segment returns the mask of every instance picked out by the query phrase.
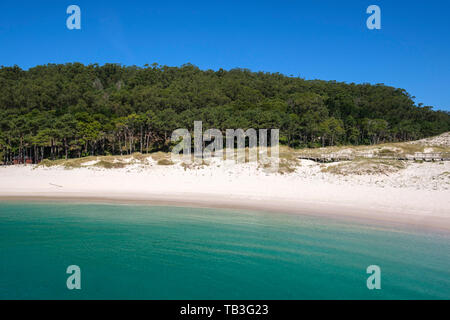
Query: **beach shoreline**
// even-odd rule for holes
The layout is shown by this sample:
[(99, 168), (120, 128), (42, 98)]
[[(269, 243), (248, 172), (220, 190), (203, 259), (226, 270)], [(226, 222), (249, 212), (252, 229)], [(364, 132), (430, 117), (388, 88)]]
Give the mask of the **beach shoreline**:
[[(365, 208), (339, 207), (322, 204), (301, 203), (295, 202), (288, 203), (284, 200), (276, 201), (269, 204), (265, 202), (251, 203), (243, 199), (212, 199), (207, 195), (168, 195), (164, 196), (158, 195), (123, 195), (106, 196), (72, 193), (74, 194), (42, 195), (37, 194), (0, 196), (0, 202), (53, 203), (98, 204), (155, 206), (196, 208), (207, 209), (218, 209), (251, 212), (261, 212), (273, 214), (293, 214), (301, 216), (323, 218), (352, 223), (365, 224), (373, 226), (386, 227), (397, 229), (407, 228), (425, 231), (436, 231), (450, 234), (450, 223), (447, 218), (435, 216), (431, 217), (425, 217), (420, 215), (402, 214), (392, 214), (392, 212), (379, 211)], [(208, 201), (203, 197), (208, 197)]]
[(174, 166), (169, 166), (141, 169), (95, 169), (81, 168), (70, 170), (59, 168), (43, 168), (31, 166), (0, 167), (0, 201), (27, 201), (132, 204), (146, 205), (226, 209), (295, 214), (347, 220), (357, 222), (395, 227), (409, 227), (427, 230), (450, 232), (450, 202), (447, 190), (429, 190), (383, 186), (367, 185), (345, 181), (325, 181), (314, 176), (309, 179), (303, 179), (295, 174), (288, 175), (266, 174), (249, 169), (229, 174), (220, 174), (220, 170), (210, 168), (195, 170), (180, 170)]

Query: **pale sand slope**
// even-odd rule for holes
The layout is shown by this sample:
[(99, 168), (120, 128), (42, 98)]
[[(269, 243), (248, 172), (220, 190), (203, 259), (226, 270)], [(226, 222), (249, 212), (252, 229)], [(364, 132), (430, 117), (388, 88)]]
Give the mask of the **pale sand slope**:
[(133, 164), (121, 169), (106, 169), (91, 167), (68, 169), (57, 167), (16, 166), (0, 167), (0, 197), (6, 199), (12, 197), (66, 199), (132, 201), (162, 204), (251, 209), (340, 217), (347, 217), (406, 225), (411, 223), (415, 226), (437, 228), (450, 231), (450, 162), (420, 163), (409, 162), (405, 168), (393, 173), (369, 175), (337, 175), (323, 171), (324, 166), (310, 161), (302, 160), (294, 172), (286, 174), (268, 173), (250, 163), (226, 167), (221, 162), (193, 169), (185, 169), (179, 164), (167, 166), (159, 165), (150, 158), (139, 164)]

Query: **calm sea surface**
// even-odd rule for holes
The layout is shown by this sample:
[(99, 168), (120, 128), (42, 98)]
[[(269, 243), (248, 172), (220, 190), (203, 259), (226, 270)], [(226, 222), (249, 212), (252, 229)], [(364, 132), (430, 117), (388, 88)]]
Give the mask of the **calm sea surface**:
[[(130, 205), (0, 202), (0, 299), (327, 299), (450, 299), (450, 236), (408, 229), (398, 230), (319, 218), (282, 214), (203, 209)], [(78, 265), (81, 269), (81, 290), (68, 290), (66, 285), (68, 265)], [(368, 265), (378, 265), (381, 269), (381, 290), (368, 290), (366, 284)]]

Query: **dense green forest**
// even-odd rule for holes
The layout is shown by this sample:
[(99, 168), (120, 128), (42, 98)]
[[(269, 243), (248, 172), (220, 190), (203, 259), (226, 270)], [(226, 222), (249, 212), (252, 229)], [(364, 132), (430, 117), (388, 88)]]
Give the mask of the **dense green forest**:
[(280, 128), (280, 143), (294, 147), (313, 147), (346, 144), (372, 144), (390, 141), (407, 141), (450, 131), (450, 113), (440, 111), (433, 111), (431, 107), (417, 106), (405, 90), (382, 85), (354, 84), (288, 77), (278, 73), (252, 72), (246, 69), (218, 70), (202, 70), (190, 64), (179, 67), (154, 65), (142, 67), (107, 64), (102, 66), (74, 63), (61, 65), (51, 64), (23, 70), (17, 66), (0, 68), (0, 156), (4, 163), (9, 163), (14, 159), (29, 159), (34, 162), (47, 158), (79, 157), (89, 155), (126, 154), (137, 152), (144, 153), (157, 150), (169, 150), (171, 132), (179, 127), (193, 130), (194, 120), (203, 120), (203, 129), (216, 128), (224, 131), (228, 128)]

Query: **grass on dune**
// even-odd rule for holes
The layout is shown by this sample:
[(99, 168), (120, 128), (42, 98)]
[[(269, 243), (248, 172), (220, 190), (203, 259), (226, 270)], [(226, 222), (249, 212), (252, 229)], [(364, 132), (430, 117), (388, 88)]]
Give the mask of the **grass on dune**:
[(388, 175), (399, 171), (402, 169), (406, 168), (406, 161), (391, 160), (371, 159), (357, 159), (352, 161), (347, 161), (341, 162), (323, 167), (321, 171), (325, 173), (330, 173), (336, 175), (376, 175), (381, 174)]
[[(304, 155), (320, 157), (324, 155), (341, 154), (352, 156), (353, 160), (335, 163), (322, 167), (322, 172), (345, 175), (350, 174), (390, 174), (406, 167), (406, 162), (398, 160), (388, 160), (376, 158), (392, 154), (403, 155), (411, 155), (422, 152), (450, 153), (450, 147), (416, 142), (412, 143), (405, 142), (401, 143), (388, 143), (366, 146), (336, 146), (312, 149), (311, 148), (295, 149), (284, 146), (279, 146), (279, 161), (278, 172), (282, 174), (294, 173), (301, 164), (299, 158)], [(145, 165), (152, 161), (159, 166), (169, 166), (179, 163), (185, 170), (200, 168), (211, 163), (211, 159), (203, 159), (201, 164), (194, 162), (194, 154), (191, 154), (191, 164), (185, 164), (182, 159), (172, 159), (172, 153), (159, 151), (149, 154), (134, 153), (130, 155), (114, 156), (91, 156), (73, 159), (43, 160), (38, 166), (45, 167), (59, 166), (69, 169), (85, 167), (97, 167), (109, 169), (123, 168), (131, 164), (141, 164)], [(246, 164), (254, 154), (258, 160), (258, 168), (267, 169), (271, 165), (263, 160), (260, 148), (249, 149), (245, 148), (243, 153)], [(235, 160), (238, 156), (238, 150), (234, 149), (232, 153)], [(223, 160), (227, 155), (227, 150), (223, 149)], [(272, 151), (269, 146), (267, 151), (270, 156)], [(374, 158), (367, 158), (366, 154), (373, 155)]]
[[(61, 159), (53, 160), (45, 159), (37, 166), (44, 167), (54, 167), (58, 166), (63, 167), (66, 169), (72, 169), (86, 167), (96, 167), (109, 169), (118, 168), (122, 168), (126, 167), (126, 165), (144, 161), (148, 156), (143, 155), (139, 153), (135, 153), (131, 155), (115, 156), (89, 156), (80, 158), (70, 159)], [(92, 162), (92, 164), (88, 163)]]

